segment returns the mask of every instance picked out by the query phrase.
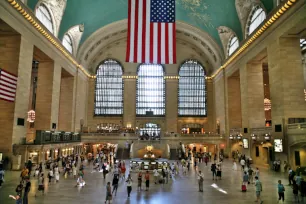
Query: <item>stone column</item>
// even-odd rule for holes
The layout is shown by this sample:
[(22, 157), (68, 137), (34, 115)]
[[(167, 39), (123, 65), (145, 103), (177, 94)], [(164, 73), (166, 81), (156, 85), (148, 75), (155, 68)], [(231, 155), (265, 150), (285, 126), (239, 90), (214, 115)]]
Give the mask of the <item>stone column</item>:
[[(21, 37), (20, 50), (19, 58), (18, 73), (18, 82), (17, 86), (15, 106), (14, 113), (14, 121), (17, 121), (18, 118), (24, 118), (26, 123), (29, 104), (30, 91), (31, 83), (32, 63), (33, 59), (33, 52), (34, 46), (30, 43), (23, 37)], [(27, 125), (22, 126), (18, 126), (16, 122), (13, 123), (12, 143), (17, 144), (21, 142), (21, 138), (25, 138), (27, 133)]]
[[(87, 103), (88, 95), (88, 80), (85, 75), (79, 72), (78, 72), (76, 78), (75, 76), (74, 87), (75, 85), (74, 91), (75, 89), (74, 96), (75, 104), (73, 116), (74, 118), (74, 130), (75, 132), (79, 132), (81, 128), (80, 124), (80, 120), (82, 119), (86, 122), (85, 123), (87, 122), (86, 117), (87, 119), (86, 112)], [(92, 115), (94, 113), (92, 112), (87, 113)], [(88, 109), (91, 110), (95, 110), (93, 109)], [(85, 126), (87, 125), (85, 124), (84, 124)]]
[(58, 130), (63, 131), (73, 131), (72, 127), (73, 121), (73, 112), (74, 108), (73, 104), (74, 86), (74, 77), (70, 76), (71, 77), (64, 77), (61, 79), (61, 83), (60, 100), (59, 113)]
[(207, 79), (206, 82), (206, 93), (207, 91), (206, 100), (206, 108), (208, 121), (208, 125), (206, 129), (203, 131), (208, 132), (216, 132), (215, 123), (216, 122), (215, 119), (214, 102), (214, 93), (213, 82), (211, 79)]
[(59, 101), (60, 93), (61, 72), (61, 68), (58, 64), (51, 61), (44, 62), (40, 62), (38, 70), (37, 92), (36, 103), (36, 115), (35, 128), (38, 130), (50, 130), (52, 127), (52, 123), (58, 124)]
[(124, 79), (124, 94), (123, 98), (124, 104), (123, 120), (123, 124), (125, 127), (129, 124), (131, 124), (132, 128), (136, 128), (136, 81), (138, 80), (134, 79), (129, 79)]
[(242, 128), (253, 128), (264, 127), (265, 125), (264, 99), (264, 86), (263, 82), (262, 63), (248, 63), (240, 68), (240, 79), (241, 101), (242, 124)]
[(301, 53), (301, 49), (299, 45), (299, 38), (289, 37), (291, 38), (280, 38), (270, 42), (267, 48), (268, 53), (269, 75), (270, 87), (272, 119), (272, 124), (283, 124), (283, 120), (286, 124), (288, 122), (288, 118), (304, 118), (306, 114), (306, 109), (304, 93), (304, 83), (302, 63)]
[(225, 77), (224, 72), (222, 72), (215, 78), (214, 79), (214, 95), (215, 113), (216, 123), (217, 121), (220, 125), (220, 132), (221, 134), (225, 134), (226, 130), (226, 114), (225, 109), (226, 111), (225, 104)]
[(178, 79), (166, 79), (166, 124), (166, 130), (164, 131), (171, 132), (178, 132), (177, 122), (178, 116)]
[(228, 121), (229, 129), (236, 128), (241, 128), (241, 122), (242, 124), (241, 117), (241, 99), (240, 84), (240, 80), (239, 73), (237, 77), (237, 75), (229, 77), (228, 76), (227, 83), (227, 87), (228, 95), (227, 99), (228, 105)]

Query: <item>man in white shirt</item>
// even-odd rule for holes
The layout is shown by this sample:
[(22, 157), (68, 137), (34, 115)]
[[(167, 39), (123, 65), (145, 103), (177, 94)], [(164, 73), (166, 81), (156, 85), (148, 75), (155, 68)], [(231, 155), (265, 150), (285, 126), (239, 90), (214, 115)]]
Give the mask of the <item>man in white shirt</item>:
[(293, 180), (292, 177), (292, 171), (293, 171), (290, 167), (288, 173), (289, 185), (292, 185), (291, 181)]
[(203, 192), (203, 186), (204, 176), (202, 172), (200, 170), (198, 173), (198, 180), (199, 188), (199, 192)]
[(242, 158), (240, 162), (242, 170), (243, 172), (244, 170), (245, 164), (245, 160)]

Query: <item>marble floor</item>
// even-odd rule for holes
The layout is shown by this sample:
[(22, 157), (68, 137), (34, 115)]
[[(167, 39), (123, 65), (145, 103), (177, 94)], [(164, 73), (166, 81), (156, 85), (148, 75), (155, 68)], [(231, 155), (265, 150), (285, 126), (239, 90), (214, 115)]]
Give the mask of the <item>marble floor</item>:
[[(126, 185), (124, 181), (120, 181), (118, 191), (112, 202), (121, 204), (126, 203), (153, 204), (157, 204), (161, 203), (166, 204), (183, 204), (187, 203), (194, 204), (202, 203), (213, 204), (224, 204), (233, 203), (237, 204), (254, 203), (255, 199), (255, 189), (253, 185), (248, 185), (248, 192), (241, 192), (242, 172), (232, 170), (232, 163), (226, 160), (223, 165), (222, 180), (214, 181), (211, 174), (210, 165), (206, 166), (200, 163), (200, 168), (204, 173), (204, 193), (198, 192), (197, 177), (194, 169), (190, 169), (187, 176), (179, 175), (163, 186), (151, 181), (150, 191), (137, 191), (137, 175), (133, 172), (132, 177), (134, 181), (131, 197), (128, 200), (127, 195)], [(52, 204), (56, 203), (63, 204), (74, 204), (89, 203), (93, 204), (104, 203), (105, 199), (106, 183), (113, 180), (110, 173), (104, 181), (103, 174), (98, 172), (91, 172), (91, 168), (89, 165), (85, 171), (85, 176), (86, 186), (82, 188), (75, 187), (76, 180), (72, 178), (65, 179), (62, 175), (59, 182), (46, 187), (44, 196), (39, 195), (36, 199), (34, 196), (37, 189), (37, 180), (33, 177), (31, 181), (32, 187), (29, 196), (29, 204)], [(288, 185), (286, 174), (273, 172), (265, 168), (260, 168), (260, 179), (263, 185), (262, 200), (266, 203), (277, 203), (278, 196), (277, 193), (277, 182), (280, 178), (285, 185), (286, 189), (285, 194), (285, 203), (294, 203), (292, 189)], [(8, 197), (10, 194), (15, 195), (15, 189), (18, 183), (20, 172), (6, 172), (6, 181), (0, 189), (0, 204), (5, 204), (14, 203), (14, 201)]]

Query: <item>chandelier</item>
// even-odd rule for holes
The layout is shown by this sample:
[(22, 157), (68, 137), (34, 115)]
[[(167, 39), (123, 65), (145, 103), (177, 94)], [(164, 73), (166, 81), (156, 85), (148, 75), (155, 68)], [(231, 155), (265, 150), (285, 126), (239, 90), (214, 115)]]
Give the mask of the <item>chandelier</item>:
[(271, 100), (267, 98), (264, 98), (264, 110), (266, 111), (271, 110)]

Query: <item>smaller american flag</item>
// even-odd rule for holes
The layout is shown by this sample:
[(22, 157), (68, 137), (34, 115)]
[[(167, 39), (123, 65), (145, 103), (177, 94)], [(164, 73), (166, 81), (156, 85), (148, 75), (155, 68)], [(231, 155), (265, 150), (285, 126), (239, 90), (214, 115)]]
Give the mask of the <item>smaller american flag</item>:
[(14, 75), (5, 71), (2, 69), (0, 69), (0, 99), (5, 100), (10, 102), (14, 102), (15, 100), (16, 91), (17, 87), (17, 76)]

